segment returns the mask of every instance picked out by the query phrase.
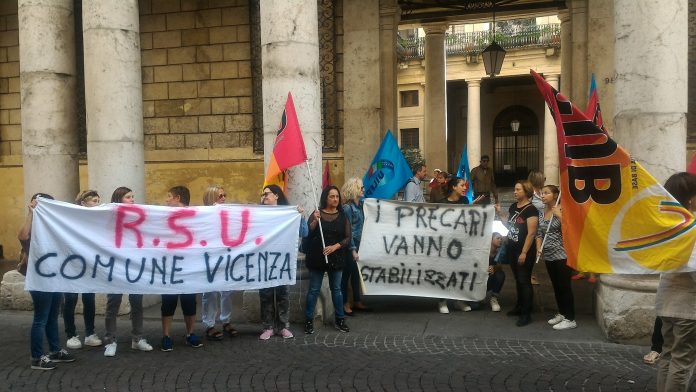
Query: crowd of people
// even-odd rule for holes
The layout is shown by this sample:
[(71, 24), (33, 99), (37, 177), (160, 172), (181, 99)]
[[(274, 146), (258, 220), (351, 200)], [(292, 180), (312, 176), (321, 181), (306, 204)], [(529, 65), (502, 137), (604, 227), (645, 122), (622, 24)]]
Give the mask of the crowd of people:
[[(489, 158), (484, 155), (480, 164), (471, 171), (471, 182), (437, 169), (430, 184), (429, 202), (449, 204), (494, 204), (496, 213), (508, 230), (507, 236), (493, 232), (489, 257), (486, 300), (479, 302), (455, 301), (454, 306), (466, 312), (488, 304), (493, 312), (501, 311), (500, 294), (506, 278), (502, 265), (509, 264), (515, 281), (516, 303), (506, 314), (516, 317), (516, 325), (522, 328), (531, 322), (534, 291), (532, 285), (534, 265), (540, 260), (544, 260), (559, 312), (547, 321), (556, 331), (577, 328), (571, 282), (576, 274), (568, 265), (562, 238), (562, 212), (559, 189), (556, 185), (546, 184), (542, 173), (533, 170), (527, 179), (516, 181), (513, 192), (514, 202), (505, 210), (501, 207), (492, 170), (488, 166)], [(318, 209), (301, 221), (299, 232), (309, 274), (309, 286), (306, 296), (304, 333), (314, 334), (314, 312), (324, 275), (328, 275), (336, 329), (342, 332), (351, 331), (345, 320), (357, 311), (370, 311), (361, 298), (361, 282), (358, 264), (364, 215), (362, 210), (363, 186), (361, 179), (351, 177), (342, 187), (328, 186), (321, 193)], [(67, 348), (78, 349), (84, 346), (105, 346), (104, 355), (111, 358), (117, 354), (117, 317), (122, 299), (122, 294), (107, 294), (104, 340), (95, 333), (95, 294), (82, 294), (85, 339), (81, 340), (75, 325), (75, 308), (80, 294), (31, 291), (34, 313), (30, 342), (32, 369), (54, 369), (57, 362), (74, 362), (75, 356), (61, 347), (58, 329), (58, 316), (62, 304)], [(659, 384), (670, 385), (688, 382), (688, 370), (696, 357), (696, 312), (696, 277), (688, 274), (663, 274), (658, 292), (657, 313), (652, 351), (644, 357), (646, 363), (660, 362)], [(276, 335), (286, 339), (294, 337), (289, 321), (289, 297), (287, 285), (259, 290), (262, 329), (258, 339), (267, 340)], [(203, 347), (202, 339), (194, 333), (197, 310), (195, 293), (162, 295), (161, 304), (162, 335), (160, 350), (172, 352), (171, 326), (176, 307), (180, 304), (185, 322), (185, 343), (192, 348)], [(231, 291), (203, 293), (201, 318), (207, 341), (219, 341), (239, 334), (231, 324), (232, 302)], [(696, 210), (696, 176), (681, 172), (669, 179), (665, 186), (683, 206), (692, 211)], [(154, 348), (143, 335), (143, 295), (130, 294), (131, 320), (131, 349), (151, 352)], [(403, 201), (426, 202), (422, 184), (428, 172), (424, 162), (412, 167), (413, 176), (404, 187)], [(48, 194), (38, 193), (31, 198), (25, 221), (18, 236), (22, 247), (20, 264), (26, 266), (30, 245), (33, 212), (39, 196), (52, 199)], [(263, 188), (260, 205), (291, 205), (282, 189), (274, 184)], [(167, 192), (166, 205), (173, 207), (188, 207), (191, 198), (189, 188), (176, 185)], [(221, 186), (209, 186), (203, 194), (203, 204), (208, 206), (226, 203), (226, 193)], [(86, 190), (77, 195), (75, 203), (85, 207), (98, 206), (101, 200), (96, 190)], [(133, 190), (120, 186), (112, 194), (111, 203), (136, 203)], [(448, 301), (442, 299), (438, 303), (439, 313), (449, 313)], [(473, 187), (474, 200), (467, 198), (468, 187)], [(45, 334), (50, 352), (45, 353), (43, 343)], [(297, 205), (298, 213), (305, 211)]]

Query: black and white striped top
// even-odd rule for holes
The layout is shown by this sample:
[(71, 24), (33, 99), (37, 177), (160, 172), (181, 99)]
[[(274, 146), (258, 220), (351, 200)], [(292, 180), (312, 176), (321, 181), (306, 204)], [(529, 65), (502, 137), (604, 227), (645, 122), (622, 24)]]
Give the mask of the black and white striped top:
[[(555, 216), (551, 215), (553, 218), (551, 222), (551, 227), (549, 231), (545, 242), (543, 246), (543, 254), (544, 260), (549, 261), (563, 260), (568, 259), (563, 245), (561, 227), (561, 221)], [(543, 239), (549, 225), (550, 220), (545, 220), (543, 210), (541, 210), (539, 214), (539, 221), (537, 233), (537, 238)]]

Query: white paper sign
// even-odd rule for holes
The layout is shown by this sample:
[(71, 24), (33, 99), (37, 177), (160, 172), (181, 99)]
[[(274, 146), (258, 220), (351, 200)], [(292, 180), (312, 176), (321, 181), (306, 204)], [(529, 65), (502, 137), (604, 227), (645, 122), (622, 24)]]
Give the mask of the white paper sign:
[(481, 300), (486, 296), (487, 271), (494, 213), (493, 207), (443, 204), (414, 203), (371, 199), (366, 199), (364, 206), (365, 221), (359, 250), (362, 275), (369, 295), (398, 295), (471, 300)]
[(273, 206), (226, 205), (177, 208), (144, 205), (110, 204), (89, 208), (41, 198), (34, 211), (30, 252), (26, 283), (26, 290), (83, 293), (172, 294), (232, 290), (244, 290), (295, 284), (300, 216), (295, 207)]

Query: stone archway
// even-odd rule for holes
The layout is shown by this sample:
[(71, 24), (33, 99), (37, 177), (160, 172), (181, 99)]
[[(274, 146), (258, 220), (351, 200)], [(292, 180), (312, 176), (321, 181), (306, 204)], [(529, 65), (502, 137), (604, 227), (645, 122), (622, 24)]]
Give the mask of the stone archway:
[[(513, 186), (515, 181), (527, 177), (530, 170), (538, 170), (540, 166), (539, 161), (539, 121), (535, 113), (527, 107), (519, 105), (512, 105), (504, 109), (497, 115), (493, 124), (493, 152), (492, 163), (496, 178), (497, 186)], [(513, 120), (519, 121), (519, 128), (517, 132), (513, 132), (511, 125)]]

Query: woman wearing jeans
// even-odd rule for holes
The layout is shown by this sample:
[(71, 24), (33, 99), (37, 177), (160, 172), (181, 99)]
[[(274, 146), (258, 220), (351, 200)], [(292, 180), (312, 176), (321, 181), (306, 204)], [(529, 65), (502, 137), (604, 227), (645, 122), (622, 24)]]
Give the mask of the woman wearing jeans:
[[(70, 349), (81, 349), (82, 343), (76, 333), (75, 316), (75, 309), (77, 304), (79, 293), (64, 293), (63, 319), (67, 338), (66, 346)], [(101, 346), (102, 342), (100, 338), (94, 333), (95, 329), (94, 321), (95, 319), (95, 293), (82, 293), (83, 312), (83, 316), (85, 328), (85, 336), (84, 345), (94, 347)], [(93, 207), (100, 204), (100, 197), (96, 190), (87, 190), (79, 193), (76, 198), (76, 204), (86, 207)]]
[[(57, 362), (75, 362), (75, 357), (60, 347), (58, 324), (58, 317), (62, 294), (53, 292), (29, 291), (33, 301), (34, 315), (30, 334), (31, 368), (39, 370), (51, 370), (55, 368)], [(34, 209), (37, 204), (37, 197), (53, 199), (50, 195), (39, 193), (32, 196), (25, 221), (18, 235), (22, 247), (20, 259), (27, 260), (29, 252)], [(50, 355), (44, 355), (43, 338), (44, 334), (48, 340)], [(28, 268), (33, 267), (29, 264)]]
[[(350, 249), (346, 254), (346, 265), (342, 272), (341, 288), (344, 305), (344, 315), (353, 316), (353, 311), (366, 311), (371, 310), (361, 303), (361, 289), (359, 272), (357, 263), (359, 259), (359, 250), (364, 219), (364, 216), (361, 203), (361, 199), (364, 195), (364, 189), (362, 181), (358, 178), (351, 178), (342, 186), (342, 198), (345, 204), (342, 205), (343, 212), (350, 223), (352, 232), (351, 237)], [(349, 281), (350, 281), (353, 298), (353, 309), (351, 309), (347, 294)]]
[[(305, 334), (314, 334), (313, 320), (315, 307), (325, 272), (328, 274), (332, 300), (335, 310), (335, 327), (342, 332), (350, 332), (345, 322), (343, 307), (343, 300), (340, 287), (342, 272), (345, 261), (345, 251), (349, 248), (351, 241), (351, 228), (350, 223), (341, 209), (341, 197), (338, 188), (334, 186), (329, 186), (323, 190), (320, 199), (320, 209), (312, 214), (309, 220), (309, 247), (306, 257), (307, 264), (310, 274), (310, 286), (306, 298), (306, 313)], [(326, 247), (323, 248), (319, 225), (320, 219)]]

